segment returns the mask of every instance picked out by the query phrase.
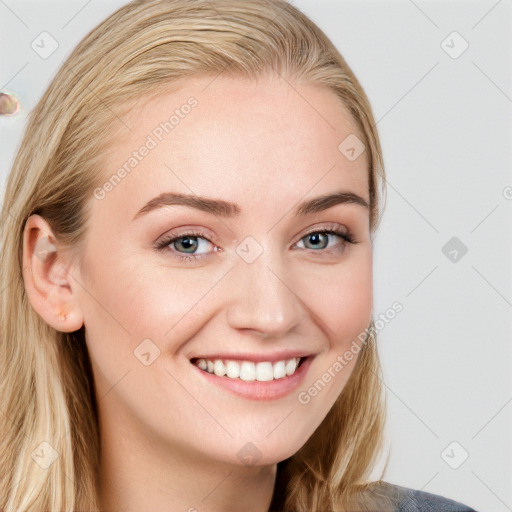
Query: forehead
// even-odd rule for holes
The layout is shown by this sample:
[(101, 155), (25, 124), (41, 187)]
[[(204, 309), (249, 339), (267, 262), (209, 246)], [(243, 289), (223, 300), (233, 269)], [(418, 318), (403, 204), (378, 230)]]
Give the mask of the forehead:
[[(355, 160), (349, 159), (339, 146), (349, 137), (363, 138), (356, 124), (339, 98), (330, 90), (324, 87), (294, 83), (277, 76), (270, 76), (256, 80), (220, 76), (189, 79), (167, 91), (140, 98), (123, 118), (129, 128), (118, 133), (105, 160), (104, 182), (114, 182), (102, 207), (118, 208), (117, 202), (122, 202), (127, 214), (133, 217), (146, 201), (164, 192), (172, 191), (226, 199), (240, 204), (243, 210), (261, 211), (261, 200), (275, 199), (268, 213), (275, 216), (284, 208), (288, 208), (302, 198), (337, 191), (349, 191), (357, 194), (369, 201), (367, 159), (365, 151)], [(111, 180), (117, 174), (123, 178)]]

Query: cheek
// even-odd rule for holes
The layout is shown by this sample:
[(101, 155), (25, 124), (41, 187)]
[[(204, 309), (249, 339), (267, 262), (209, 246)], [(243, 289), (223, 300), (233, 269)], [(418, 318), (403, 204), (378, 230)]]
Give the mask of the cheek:
[(106, 330), (120, 332), (122, 337), (131, 337), (134, 344), (140, 336), (147, 337), (162, 338), (186, 317), (194, 314), (194, 307), (200, 302), (201, 298), (215, 283), (215, 276), (202, 277), (195, 274), (183, 275), (171, 269), (152, 268), (145, 266), (142, 258), (124, 256), (97, 263), (93, 272), (87, 272), (84, 282), (85, 292), (81, 294), (86, 311), (85, 322), (93, 326), (101, 325), (102, 337), (106, 337)]
[[(124, 255), (118, 258), (96, 259), (85, 267), (81, 275), (80, 298), (90, 355), (110, 383), (115, 382), (128, 371), (140, 367), (140, 361), (136, 359), (136, 351), (153, 347), (155, 354), (171, 353), (187, 340), (192, 338), (203, 325), (206, 319), (205, 306), (208, 302), (208, 294), (222, 278), (223, 272), (202, 272), (197, 269), (190, 272), (179, 272), (156, 266), (152, 268), (144, 265), (140, 258)], [(147, 343), (148, 338), (157, 347)]]
[[(155, 299), (156, 295), (152, 281), (147, 279), (145, 275), (125, 258), (116, 256), (114, 251), (109, 251), (109, 257), (102, 257), (98, 254), (90, 255), (88, 259), (84, 259), (80, 273), (79, 300), (83, 314), (88, 350), (94, 365), (100, 371), (95, 373), (96, 383), (100, 396), (105, 393), (129, 371), (140, 368), (141, 364), (133, 351), (146, 339), (154, 340), (156, 347), (161, 347), (162, 334), (172, 327), (172, 318), (157, 314), (162, 308), (161, 302), (157, 308)], [(169, 325), (162, 325), (162, 318), (169, 318)], [(158, 316), (161, 322), (156, 322)]]
[(345, 386), (356, 364), (362, 344), (366, 337), (372, 314), (373, 303), (372, 257), (370, 248), (358, 252), (357, 256), (340, 265), (337, 271), (329, 271), (323, 281), (316, 279), (317, 286), (309, 285), (308, 290), (309, 304), (314, 304), (317, 321), (329, 342), (324, 352), (317, 357), (312, 366), (309, 377), (299, 392), (297, 401), (311, 411), (310, 418), (323, 418)]
[(331, 347), (341, 349), (369, 325), (373, 307), (373, 290), (372, 257), (370, 248), (361, 248), (347, 261), (329, 268), (322, 269), (323, 275), (311, 276), (304, 285), (303, 296), (308, 297), (308, 302), (312, 307), (323, 330), (331, 342)]

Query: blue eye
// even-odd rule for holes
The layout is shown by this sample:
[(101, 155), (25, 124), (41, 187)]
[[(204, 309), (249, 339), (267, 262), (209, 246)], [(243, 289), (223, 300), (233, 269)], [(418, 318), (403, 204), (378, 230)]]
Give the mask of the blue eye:
[[(203, 233), (195, 232), (188, 232), (177, 236), (170, 234), (155, 244), (155, 248), (160, 251), (171, 249), (172, 257), (182, 261), (188, 261), (197, 260), (209, 256), (212, 251), (208, 251), (208, 245), (214, 245), (213, 251), (220, 250)], [(355, 244), (357, 243), (349, 233), (340, 230), (330, 229), (318, 229), (309, 233), (302, 237), (298, 243), (305, 241), (308, 246), (304, 249), (316, 252), (329, 252), (333, 250), (342, 250), (346, 244)], [(336, 238), (341, 239), (342, 243), (327, 250), (328, 242)], [(204, 252), (199, 252), (202, 248)]]
[[(185, 233), (177, 237), (173, 235), (170, 235), (166, 237), (156, 245), (156, 249), (161, 250), (174, 246), (174, 252), (179, 253), (175, 257), (181, 260), (188, 260), (199, 259), (203, 257), (208, 256), (208, 252), (198, 254), (196, 251), (201, 248), (205, 248), (209, 244), (213, 244), (202, 233)], [(182, 248), (184, 252), (181, 251)]]
[[(300, 240), (308, 240), (306, 242), (314, 247), (305, 247), (308, 249), (325, 249), (329, 242), (329, 238), (336, 237), (343, 239), (347, 243), (353, 244), (355, 241), (349, 234), (341, 231), (335, 230), (324, 230), (320, 231), (314, 231), (308, 234)], [(319, 244), (322, 247), (318, 247)]]

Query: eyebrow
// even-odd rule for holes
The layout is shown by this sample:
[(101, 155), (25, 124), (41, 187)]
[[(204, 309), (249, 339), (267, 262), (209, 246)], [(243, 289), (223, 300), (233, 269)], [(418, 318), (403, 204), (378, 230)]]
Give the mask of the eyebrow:
[[(187, 194), (171, 192), (166, 192), (152, 199), (148, 202), (138, 211), (133, 220), (152, 211), (165, 206), (186, 206), (200, 210), (218, 216), (229, 218), (233, 218), (239, 216), (241, 212), (241, 208), (238, 204), (216, 199)], [(369, 204), (363, 197), (351, 192), (338, 192), (331, 194), (323, 195), (300, 203), (294, 211), (296, 216), (300, 216), (323, 211), (338, 204), (355, 204), (369, 210)]]

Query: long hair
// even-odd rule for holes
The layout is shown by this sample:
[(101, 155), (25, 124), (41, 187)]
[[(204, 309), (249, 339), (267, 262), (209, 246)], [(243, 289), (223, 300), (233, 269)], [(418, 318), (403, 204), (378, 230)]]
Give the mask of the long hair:
[[(384, 187), (384, 168), (380, 144), (370, 104), (354, 73), (324, 33), (307, 17), (284, 0), (138, 0), (119, 9), (86, 36), (67, 59), (30, 116), (28, 125), (8, 180), (1, 215), (1, 248), (0, 275), (2, 286), (0, 313), (0, 511), (99, 511), (97, 492), (100, 444), (93, 377), (83, 328), (71, 333), (60, 332), (47, 325), (31, 307), (26, 294), (22, 275), (23, 229), (28, 216), (37, 213), (47, 220), (59, 242), (71, 248), (79, 258), (88, 219), (87, 202), (102, 179), (102, 158), (114, 135), (128, 129), (122, 118), (129, 101), (167, 89), (174, 81), (190, 77), (221, 74), (255, 79), (272, 71), (296, 83), (317, 84), (334, 92), (346, 106), (363, 137), (368, 161), (368, 182), (370, 198), (370, 228), (373, 235), (379, 221)], [(368, 477), (380, 449), (384, 418), (384, 410), (375, 332), (369, 328), (350, 379), (323, 422), (297, 454), (279, 463), (271, 510), (293, 512), (370, 510)], [(36, 462), (41, 453), (56, 458), (47, 468)]]

